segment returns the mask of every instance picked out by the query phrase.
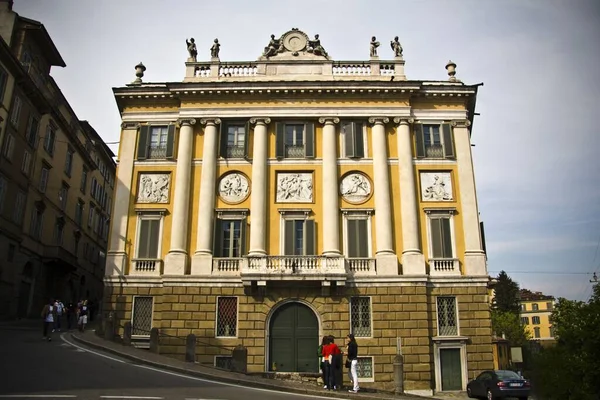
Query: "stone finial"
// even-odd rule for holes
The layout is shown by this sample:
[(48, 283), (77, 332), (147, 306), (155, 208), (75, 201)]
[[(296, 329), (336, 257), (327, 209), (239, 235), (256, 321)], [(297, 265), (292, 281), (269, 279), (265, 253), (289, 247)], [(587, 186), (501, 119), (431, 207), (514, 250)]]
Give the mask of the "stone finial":
[(450, 78), (449, 79), (450, 82), (459, 82), (459, 80), (455, 77), (456, 71), (456, 65), (453, 61), (449, 60), (445, 67)]
[(142, 82), (142, 77), (144, 76), (144, 72), (146, 69), (146, 68), (141, 61), (140, 63), (135, 66), (136, 76), (137, 78), (131, 83), (136, 84), (141, 84)]

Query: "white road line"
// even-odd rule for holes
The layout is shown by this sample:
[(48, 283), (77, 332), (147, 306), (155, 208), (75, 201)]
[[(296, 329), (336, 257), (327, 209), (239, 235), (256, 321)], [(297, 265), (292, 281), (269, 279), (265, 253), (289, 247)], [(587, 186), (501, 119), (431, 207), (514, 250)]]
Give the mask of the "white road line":
[(82, 351), (91, 353), (111, 360), (122, 363), (126, 363), (125, 361), (105, 355), (79, 346), (71, 342), (64, 337), (65, 333), (64, 333), (62, 334), (61, 335), (61, 339), (70, 345)]
[(31, 395), (23, 394), (25, 395), (20, 395), (14, 394), (16, 395), (0, 395), (0, 398), (75, 398), (78, 396), (74, 395), (59, 395), (55, 394), (49, 395)]
[(111, 399), (140, 399), (157, 400), (161, 400), (165, 398), (163, 397), (158, 397), (138, 396), (99, 396), (100, 398)]

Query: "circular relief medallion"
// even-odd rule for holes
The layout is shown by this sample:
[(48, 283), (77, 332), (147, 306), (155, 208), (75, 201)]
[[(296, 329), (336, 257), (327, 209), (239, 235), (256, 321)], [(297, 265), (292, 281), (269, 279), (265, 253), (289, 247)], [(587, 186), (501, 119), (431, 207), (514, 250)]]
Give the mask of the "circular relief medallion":
[(218, 189), (220, 198), (226, 203), (235, 204), (244, 201), (248, 196), (250, 191), (248, 178), (244, 175), (238, 172), (234, 172), (226, 175), (221, 178)]
[(306, 48), (308, 40), (306, 36), (300, 32), (291, 32), (285, 35), (283, 39), (283, 43), (286, 49), (291, 52), (297, 52), (302, 50)]
[(342, 180), (340, 186), (340, 192), (343, 199), (347, 202), (357, 204), (364, 203), (371, 196), (372, 190), (372, 186), (370, 180), (362, 173), (355, 172), (347, 174)]

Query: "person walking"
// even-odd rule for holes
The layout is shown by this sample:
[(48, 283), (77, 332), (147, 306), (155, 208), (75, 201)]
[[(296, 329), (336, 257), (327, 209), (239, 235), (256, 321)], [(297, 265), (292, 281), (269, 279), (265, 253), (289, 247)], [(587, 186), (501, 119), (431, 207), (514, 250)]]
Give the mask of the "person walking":
[(54, 300), (50, 299), (49, 303), (44, 306), (41, 313), (41, 316), (43, 320), (43, 340), (51, 341), (51, 335), (53, 328), (56, 312), (54, 304)]
[(348, 334), (346, 338), (347, 348), (347, 358), (346, 365), (350, 365), (348, 371), (348, 375), (350, 379), (353, 384), (353, 389), (349, 390), (349, 392), (356, 393), (359, 391), (359, 387), (357, 370), (358, 358), (358, 347), (357, 343), (353, 334)]
[(79, 321), (78, 319), (79, 330), (82, 332), (86, 331), (85, 330), (86, 325), (88, 321), (88, 311), (89, 313), (87, 300), (84, 300), (81, 304), (80, 308), (79, 309)]
[(72, 302), (69, 302), (67, 306), (65, 311), (67, 323), (67, 329), (70, 330), (71, 330), (74, 312), (75, 312), (75, 308)]
[(62, 303), (60, 299), (57, 299), (54, 304), (56, 312), (56, 314), (54, 328), (56, 330), (59, 332), (61, 331), (61, 321), (63, 313), (63, 312), (65, 308), (64, 304)]

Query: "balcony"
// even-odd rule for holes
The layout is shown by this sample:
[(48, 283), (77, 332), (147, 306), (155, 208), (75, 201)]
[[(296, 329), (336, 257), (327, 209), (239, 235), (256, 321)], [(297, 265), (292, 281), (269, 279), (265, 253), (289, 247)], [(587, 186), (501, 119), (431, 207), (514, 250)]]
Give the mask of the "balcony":
[(129, 275), (144, 276), (160, 276), (162, 272), (162, 268), (163, 260), (159, 259), (137, 258), (139, 259), (133, 259), (130, 270)]
[(286, 143), (285, 148), (285, 157), (288, 158), (304, 158), (305, 156), (305, 149), (304, 145), (287, 145)]
[(213, 258), (213, 274), (224, 275), (232, 275), (236, 276), (240, 274), (240, 269), (241, 265), (245, 262), (245, 258)]
[(65, 267), (76, 269), (78, 264), (76, 255), (75, 255), (61, 245), (57, 245), (53, 246), (44, 246), (44, 262), (60, 264)]
[(148, 159), (165, 159), (167, 154), (167, 149), (166, 145), (151, 145), (148, 149)]
[(227, 148), (227, 158), (244, 158), (246, 155), (246, 151), (245, 146), (235, 145), (228, 145)]
[(376, 260), (373, 258), (346, 258), (346, 270), (351, 274), (355, 276), (369, 276), (376, 275)]
[(345, 284), (347, 275), (343, 257), (308, 256), (266, 256), (264, 257), (248, 257), (247, 262), (241, 264), (240, 274), (243, 281), (296, 281), (300, 280), (307, 281), (337, 281), (339, 286)]
[(429, 273), (432, 276), (461, 276), (460, 264), (458, 259), (443, 258), (433, 258), (428, 260), (430, 270)]

